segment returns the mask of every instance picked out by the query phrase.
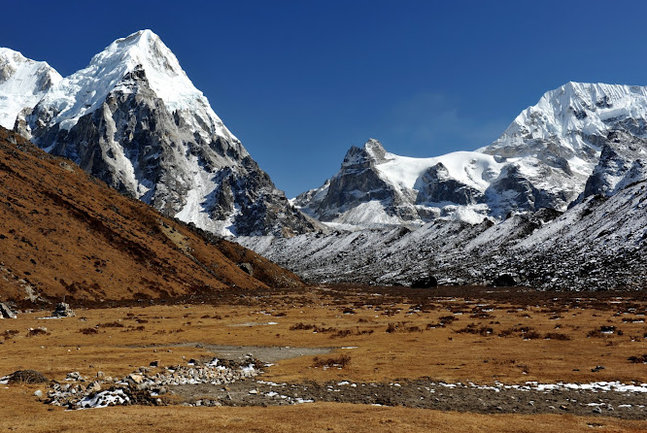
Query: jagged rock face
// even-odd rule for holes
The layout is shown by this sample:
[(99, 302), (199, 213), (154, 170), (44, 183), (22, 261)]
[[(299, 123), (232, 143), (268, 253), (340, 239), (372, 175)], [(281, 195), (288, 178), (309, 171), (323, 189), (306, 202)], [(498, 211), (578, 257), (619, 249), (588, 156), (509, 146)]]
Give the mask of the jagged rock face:
[(642, 181), (621, 190), (611, 197), (590, 197), (563, 213), (548, 209), (514, 215), (498, 224), (487, 221), (475, 225), (439, 219), (413, 230), (384, 227), (347, 232), (337, 231), (327, 236), (303, 235), (288, 239), (270, 238), (238, 238), (240, 242), (311, 281), (409, 285), (429, 275), (435, 276), (440, 284), (489, 284), (498, 276), (506, 274), (512, 275), (518, 284), (542, 289), (589, 290), (620, 288), (646, 289), (647, 260), (644, 251), (647, 246), (647, 181)]
[(442, 163), (438, 163), (425, 171), (415, 184), (419, 192), (416, 198), (416, 204), (421, 204), (445, 202), (450, 202), (462, 205), (474, 204), (483, 200), (483, 193), (475, 188), (469, 186), (451, 177), (448, 170)]
[(248, 235), (257, 236), (271, 233), (275, 235), (289, 237), (298, 234), (313, 231), (313, 223), (289, 203), (285, 196), (274, 187), (268, 175), (260, 169), (255, 161), (247, 155), (241, 162), (247, 174), (226, 167), (217, 174), (218, 187), (206, 198), (204, 206), (213, 219), (219, 219), (229, 218), (234, 215), (232, 224), (235, 229), (234, 235)]
[(632, 133), (627, 130), (614, 130), (609, 133), (603, 146), (599, 160), (587, 182), (582, 197), (586, 197), (596, 194), (607, 196), (612, 195), (619, 190), (633, 183), (647, 178), (647, 139), (633, 134), (646, 134), (644, 127), (631, 126)]
[(222, 235), (291, 235), (315, 230), (315, 223), (292, 207), (282, 192), (278, 191), (267, 174), (261, 170), (236, 137), (231, 134), (211, 108), (205, 97), (192, 84), (169, 49), (151, 31), (142, 31), (116, 41), (94, 57), (88, 67), (64, 79), (50, 90), (34, 108), (18, 128), (20, 132), (51, 153), (69, 158), (91, 173), (119, 191), (148, 203), (166, 214), (194, 224), (203, 229)]
[(486, 198), (485, 202), (488, 203), (491, 215), (498, 219), (505, 218), (509, 213), (522, 211), (533, 212), (545, 208), (563, 210), (565, 205), (575, 199), (574, 192), (567, 189), (563, 190), (553, 186), (549, 188), (542, 188), (541, 178), (555, 180), (562, 179), (563, 175), (552, 168), (541, 165), (537, 168), (538, 176), (528, 176), (524, 171), (524, 167), (512, 163), (505, 165), (498, 177), (485, 192)]
[[(345, 212), (366, 203), (377, 202), (385, 209), (386, 214), (398, 216), (404, 220), (417, 218), (417, 212), (403, 199), (402, 194), (381, 178), (375, 165), (384, 159), (385, 151), (377, 141), (369, 141), (364, 148), (352, 147), (346, 154), (339, 173), (328, 181), (324, 187), (326, 191), (321, 200), (316, 202), (316, 206), (309, 206), (304, 209), (322, 221), (333, 221), (341, 216)], [(311, 198), (318, 193), (312, 191), (298, 197), (297, 202), (304, 202), (309, 193)]]

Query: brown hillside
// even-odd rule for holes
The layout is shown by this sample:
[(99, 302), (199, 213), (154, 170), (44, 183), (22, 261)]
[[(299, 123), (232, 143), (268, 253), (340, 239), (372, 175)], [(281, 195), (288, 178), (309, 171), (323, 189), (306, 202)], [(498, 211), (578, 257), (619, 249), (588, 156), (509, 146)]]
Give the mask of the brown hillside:
[[(198, 291), (238, 288), (248, 289), (300, 285), (298, 277), (250, 251), (233, 243), (220, 240), (210, 241), (185, 225), (163, 216), (145, 204), (125, 197), (88, 175), (68, 160), (51, 156), (16, 134), (0, 127), (0, 299), (23, 300), (30, 297), (57, 300), (65, 295), (67, 299), (110, 300), (183, 296)], [(239, 267), (240, 263), (250, 263), (251, 276)]]

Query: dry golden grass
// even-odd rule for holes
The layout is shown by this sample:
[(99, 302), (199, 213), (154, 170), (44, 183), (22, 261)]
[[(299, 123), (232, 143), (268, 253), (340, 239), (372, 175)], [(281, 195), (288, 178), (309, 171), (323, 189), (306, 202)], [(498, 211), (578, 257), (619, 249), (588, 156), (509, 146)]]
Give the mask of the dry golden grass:
[[(155, 359), (163, 365), (182, 362), (190, 357), (209, 356), (208, 350), (192, 347), (172, 347), (179, 343), (197, 343), (235, 345), (328, 347), (335, 348), (331, 356), (349, 355), (352, 361), (343, 369), (313, 368), (313, 357), (302, 357), (281, 361), (267, 371), (267, 377), (273, 380), (296, 381), (305, 378), (324, 381), (343, 378), (360, 381), (377, 381), (428, 376), (439, 380), (490, 383), (496, 380), (509, 383), (535, 380), (544, 382), (567, 381), (582, 382), (611, 380), (647, 382), (647, 372), (643, 364), (628, 362), (629, 357), (647, 353), (646, 327), (644, 323), (625, 322), (627, 315), (614, 316), (614, 310), (579, 309), (561, 313), (561, 319), (554, 319), (555, 313), (538, 306), (519, 311), (509, 306), (496, 306), (487, 319), (471, 318), (469, 310), (474, 307), (453, 302), (450, 308), (469, 312), (454, 316), (443, 301), (437, 302), (435, 310), (408, 314), (408, 305), (394, 305), (388, 315), (373, 308), (354, 308), (355, 314), (343, 314), (344, 307), (312, 301), (312, 306), (265, 309), (249, 306), (162, 306), (77, 310), (77, 317), (58, 320), (39, 320), (46, 312), (21, 314), (18, 319), (0, 322), (0, 334), (6, 330), (17, 330), (18, 334), (6, 340), (0, 347), (0, 373), (31, 367), (55, 378), (74, 369), (92, 375), (99, 369), (110, 375), (126, 373)], [(614, 326), (623, 332), (599, 337), (587, 337), (587, 333), (602, 326)], [(503, 337), (503, 330), (529, 327), (541, 338), (525, 339), (519, 331)], [(441, 318), (452, 315), (458, 319), (442, 328), (427, 329), (427, 324), (438, 324)], [(476, 329), (491, 328), (493, 333), (484, 335), (459, 332), (474, 323)], [(27, 337), (27, 328), (47, 327), (49, 334)], [(544, 339), (550, 332), (565, 335), (570, 340)], [(300, 324), (317, 326), (319, 330), (290, 329)], [(87, 328), (96, 328), (97, 334), (87, 335), (81, 332)], [(590, 371), (598, 364), (606, 368), (597, 372)], [(395, 332), (386, 332), (390, 324), (396, 325)], [(238, 326), (255, 322), (258, 326)], [(115, 323), (122, 326), (106, 326)]]
[[(231, 345), (333, 347), (329, 357), (350, 356), (350, 363), (343, 368), (315, 368), (312, 355), (279, 361), (266, 372), (264, 379), (278, 381), (328, 380), (381, 381), (403, 378), (430, 377), (439, 380), (490, 383), (496, 380), (508, 383), (535, 380), (542, 382), (570, 381), (579, 382), (610, 380), (647, 382), (647, 371), (643, 364), (630, 363), (628, 357), (647, 353), (646, 328), (641, 315), (620, 313), (617, 309), (578, 308), (560, 312), (541, 305), (521, 308), (484, 301), (434, 299), (420, 312), (408, 304), (381, 305), (364, 296), (365, 306), (336, 303), (315, 290), (295, 298), (284, 294), (280, 299), (262, 299), (264, 307), (245, 305), (186, 305), (77, 310), (77, 317), (58, 320), (40, 320), (44, 312), (21, 314), (18, 319), (0, 321), (0, 336), (7, 330), (18, 330), (0, 345), (0, 376), (19, 369), (34, 369), (60, 381), (71, 370), (94, 376), (99, 370), (110, 376), (123, 375), (158, 359), (161, 366), (186, 362), (190, 358), (211, 356), (206, 349), (177, 344), (194, 343)], [(0, 431), (74, 431), (94, 429), (117, 431), (217, 431), (224, 429), (239, 431), (588, 431), (590, 423), (604, 424), (594, 431), (647, 431), (647, 422), (628, 422), (612, 419), (561, 416), (473, 415), (398, 408), (379, 408), (356, 405), (321, 404), (267, 408), (233, 408), (135, 407), (69, 412), (36, 402), (33, 386), (0, 386)], [(602, 326), (614, 326), (623, 333), (587, 338), (589, 332)], [(527, 327), (542, 338), (523, 340), (521, 332), (511, 329)], [(49, 334), (27, 337), (28, 328), (46, 326)], [(449, 315), (457, 319), (443, 327), (426, 329), (428, 324), (436, 325)], [(460, 332), (473, 324), (473, 329), (492, 328), (492, 334)], [(543, 339), (549, 332), (565, 335), (569, 340)], [(83, 334), (85, 328), (97, 329), (97, 334)], [(605, 365), (605, 370), (591, 372), (596, 365)], [(257, 326), (239, 326), (252, 322)]]
[[(104, 300), (109, 301), (147, 297), (159, 298), (184, 296), (203, 291), (225, 290), (233, 287), (250, 289), (274, 287), (293, 287), (301, 284), (298, 277), (239, 245), (224, 241), (210, 243), (186, 226), (164, 216), (144, 203), (125, 197), (89, 175), (70, 161), (47, 154), (16, 134), (0, 127), (0, 249), (2, 253), (0, 267), (0, 300), (22, 301), (28, 292), (35, 292), (49, 299)], [(237, 266), (241, 261), (251, 263), (254, 273), (253, 278)]]

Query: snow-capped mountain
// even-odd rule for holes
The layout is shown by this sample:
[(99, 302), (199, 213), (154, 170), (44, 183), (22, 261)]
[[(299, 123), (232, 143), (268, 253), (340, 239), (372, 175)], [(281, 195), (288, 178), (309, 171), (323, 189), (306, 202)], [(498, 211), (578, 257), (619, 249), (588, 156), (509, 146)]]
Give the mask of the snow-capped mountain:
[(643, 252), (647, 245), (647, 87), (569, 83), (544, 95), (538, 104), (523, 111), (496, 142), (472, 152), (456, 152), (433, 158), (408, 158), (388, 152), (375, 140), (370, 140), (361, 148), (353, 147), (347, 153), (340, 171), (321, 187), (302, 194), (293, 201), (305, 211), (338, 229), (325, 236), (309, 234), (287, 239), (268, 237), (241, 237), (237, 241), (312, 281), (408, 285), (433, 275), (440, 284), (485, 284), (504, 274), (512, 275), (519, 284), (548, 289), (644, 288), (647, 260)]
[(290, 205), (282, 192), (276, 189), (268, 175), (260, 169), (237, 138), (229, 131), (214, 112), (205, 96), (192, 84), (175, 56), (153, 31), (143, 30), (117, 40), (93, 57), (87, 67), (59, 81), (45, 93), (24, 120), (18, 122), (17, 130), (47, 151), (71, 159), (84, 169), (113, 187), (152, 205), (166, 214), (194, 224), (203, 229), (225, 235), (258, 235), (262, 234), (291, 235), (314, 230), (314, 223)]
[(321, 187), (299, 195), (293, 202), (307, 213), (325, 222), (365, 227), (377, 224), (421, 224), (438, 218), (455, 219), (477, 224), (487, 218), (502, 220), (511, 212), (533, 212), (543, 207), (563, 211), (575, 200), (594, 194), (608, 195), (633, 182), (647, 178), (647, 87), (575, 83), (571, 82), (545, 94), (536, 105), (525, 109), (495, 142), (474, 152), (455, 152), (433, 158), (414, 158), (401, 156), (388, 152), (375, 140), (369, 140), (362, 148), (352, 147), (346, 155), (339, 172)]
[[(646, 157), (645, 139), (647, 135), (647, 87), (570, 82), (545, 94), (536, 105), (524, 110), (494, 143), (479, 150), (507, 160), (518, 166), (521, 173), (526, 173), (526, 178), (541, 189), (563, 195), (566, 202), (571, 201), (581, 193), (587, 196), (594, 194), (610, 195), (618, 184), (629, 184), (623, 179), (631, 169), (634, 160)], [(595, 169), (598, 180), (589, 180)], [(536, 166), (541, 170), (533, 170)]]
[(434, 158), (416, 158), (400, 156), (386, 151), (377, 140), (371, 139), (361, 148), (353, 147), (347, 152), (339, 172), (319, 188), (299, 195), (293, 202), (305, 212), (322, 221), (344, 226), (373, 226), (383, 224), (417, 223), (451, 215), (463, 220), (477, 223), (483, 220), (487, 207), (478, 203), (483, 197), (492, 179), (500, 173), (502, 166), (493, 156), (475, 152), (455, 152)]
[(647, 247), (647, 181), (642, 181), (624, 188), (611, 197), (590, 196), (564, 213), (547, 209), (515, 215), (498, 224), (486, 220), (477, 225), (455, 220), (437, 219), (414, 230), (403, 227), (376, 227), (353, 231), (336, 231), (326, 236), (308, 234), (286, 239), (270, 237), (240, 237), (237, 241), (309, 280), (321, 282), (352, 282), (370, 284), (409, 284), (432, 275), (442, 284), (489, 284), (500, 275), (512, 275), (519, 284), (542, 289), (587, 290), (618, 288), (644, 288), (647, 271), (647, 256), (643, 253)]
[(25, 58), (21, 53), (7, 48), (0, 48), (0, 126), (10, 129), (14, 127), (15, 121), (24, 110), (33, 108), (50, 88), (63, 78), (51, 67), (45, 62), (40, 62)]

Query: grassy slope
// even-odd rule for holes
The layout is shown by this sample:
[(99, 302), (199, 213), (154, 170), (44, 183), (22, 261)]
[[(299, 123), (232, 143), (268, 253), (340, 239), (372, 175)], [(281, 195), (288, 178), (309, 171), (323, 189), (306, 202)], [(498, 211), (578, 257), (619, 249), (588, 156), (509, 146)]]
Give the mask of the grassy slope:
[[(48, 298), (106, 299), (124, 299), (142, 297), (170, 297), (187, 295), (195, 291), (216, 290), (234, 287), (247, 289), (266, 288), (270, 285), (296, 286), (300, 284), (299, 278), (242, 247), (223, 241), (211, 245), (202, 237), (182, 224), (163, 216), (147, 205), (123, 196), (85, 173), (77, 166), (66, 160), (48, 155), (17, 135), (0, 128), (0, 261), (0, 299), (23, 299), (30, 288)], [(255, 278), (240, 270), (237, 265), (236, 257), (253, 264)]]

